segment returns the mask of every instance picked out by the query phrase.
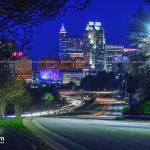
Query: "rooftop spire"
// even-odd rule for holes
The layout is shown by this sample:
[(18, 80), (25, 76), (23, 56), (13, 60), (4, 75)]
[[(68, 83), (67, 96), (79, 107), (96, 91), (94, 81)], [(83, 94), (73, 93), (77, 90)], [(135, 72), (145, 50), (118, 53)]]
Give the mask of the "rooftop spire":
[(62, 26), (60, 30), (60, 33), (66, 33), (66, 31), (64, 27), (64, 24), (62, 24)]

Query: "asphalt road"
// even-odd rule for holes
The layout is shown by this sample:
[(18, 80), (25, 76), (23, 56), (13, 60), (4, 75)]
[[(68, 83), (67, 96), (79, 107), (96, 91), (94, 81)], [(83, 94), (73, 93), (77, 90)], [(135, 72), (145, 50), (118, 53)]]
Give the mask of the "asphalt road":
[(40, 117), (42, 118), (36, 118), (36, 121), (49, 130), (51, 132), (44, 133), (67, 148), (71, 150), (150, 150), (150, 123), (146, 122), (122, 121), (98, 120), (90, 119), (81, 119), (59, 118), (44, 118)]

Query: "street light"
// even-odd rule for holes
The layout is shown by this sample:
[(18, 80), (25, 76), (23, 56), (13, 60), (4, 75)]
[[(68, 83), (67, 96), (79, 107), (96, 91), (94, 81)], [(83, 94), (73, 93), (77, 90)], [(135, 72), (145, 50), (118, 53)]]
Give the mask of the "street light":
[(147, 25), (147, 29), (150, 34), (150, 25)]

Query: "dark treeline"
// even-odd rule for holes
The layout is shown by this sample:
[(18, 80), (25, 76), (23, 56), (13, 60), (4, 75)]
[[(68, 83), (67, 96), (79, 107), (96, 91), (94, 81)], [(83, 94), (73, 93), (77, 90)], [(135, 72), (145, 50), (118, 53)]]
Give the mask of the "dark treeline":
[(122, 85), (121, 85), (123, 77), (124, 76), (117, 76), (113, 73), (112, 72), (108, 73), (104, 71), (100, 72), (98, 72), (97, 75), (93, 76), (95, 75), (90, 75), (85, 77), (85, 78), (82, 79), (80, 86), (82, 89), (89, 90), (113, 90), (121, 88)]

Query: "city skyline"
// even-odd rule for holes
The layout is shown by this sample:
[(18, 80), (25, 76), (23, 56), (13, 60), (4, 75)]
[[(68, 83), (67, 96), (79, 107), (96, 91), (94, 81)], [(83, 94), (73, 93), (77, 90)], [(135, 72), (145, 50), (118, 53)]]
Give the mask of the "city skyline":
[(0, 71), (0, 150), (102, 150), (150, 150), (150, 139), (150, 126), (148, 120), (150, 120), (150, 0), (2, 0), (0, 3)]
[[(130, 21), (129, 21), (131, 16), (135, 11), (141, 2), (141, 0), (134, 0), (132, 1), (128, 0), (125, 2), (121, 2), (117, 0), (113, 3), (114, 2), (110, 1), (108, 6), (108, 0), (104, 1), (103, 0), (100, 2), (96, 0), (95, 0), (91, 2), (91, 3), (86, 9), (82, 11), (78, 11), (72, 10), (68, 12), (64, 15), (60, 14), (57, 18), (50, 22), (46, 22), (41, 29), (40, 27), (38, 31), (39, 32), (34, 35), (33, 40), (31, 44), (31, 48), (28, 53), (33, 60), (37, 60), (41, 57), (48, 55), (49, 56), (58, 56), (59, 52), (59, 33), (62, 23), (64, 23), (64, 25), (67, 31), (70, 35), (76, 35), (82, 37), (83, 37), (84, 33), (84, 29), (86, 28), (86, 24), (90, 21), (100, 21), (102, 24), (105, 32), (106, 38), (106, 43), (109, 44), (120, 44), (126, 46), (124, 47), (129, 47), (129, 45), (126, 38), (128, 31), (128, 26)], [(80, 20), (80, 23), (77, 21)], [(117, 13), (120, 12), (121, 10), (121, 13)]]

